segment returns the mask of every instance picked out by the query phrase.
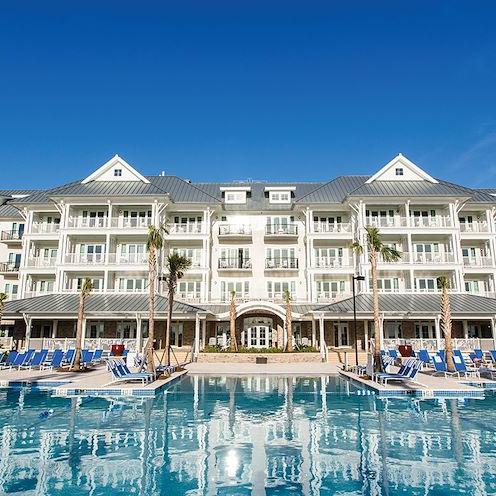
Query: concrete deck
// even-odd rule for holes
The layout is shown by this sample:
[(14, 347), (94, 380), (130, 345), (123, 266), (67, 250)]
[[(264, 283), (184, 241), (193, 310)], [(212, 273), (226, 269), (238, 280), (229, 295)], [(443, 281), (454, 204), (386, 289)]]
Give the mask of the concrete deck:
[(243, 363), (205, 363), (197, 362), (188, 364), (185, 367), (189, 374), (216, 375), (284, 375), (307, 376), (334, 375), (338, 374), (338, 368), (335, 364), (323, 363), (279, 363), (265, 364)]
[[(369, 379), (363, 378), (352, 372), (340, 370), (340, 374), (374, 391), (379, 396), (399, 396), (410, 395), (426, 397), (476, 397), (484, 398), (484, 390), (471, 384), (479, 381), (479, 379), (474, 380), (469, 378), (458, 379), (448, 378), (419, 373), (416, 378), (417, 384), (412, 383), (408, 384), (399, 382), (392, 382), (387, 385), (383, 385)], [(480, 381), (489, 382), (495, 382), (482, 379)]]
[(139, 382), (113, 382), (112, 374), (107, 370), (105, 365), (99, 365), (84, 373), (72, 372), (59, 372), (52, 370), (0, 370), (0, 387), (10, 387), (18, 385), (30, 385), (36, 387), (54, 388), (54, 394), (61, 396), (82, 395), (108, 395), (137, 396), (153, 396), (168, 383), (186, 373), (185, 370), (174, 373), (169, 377), (165, 377), (144, 385)]

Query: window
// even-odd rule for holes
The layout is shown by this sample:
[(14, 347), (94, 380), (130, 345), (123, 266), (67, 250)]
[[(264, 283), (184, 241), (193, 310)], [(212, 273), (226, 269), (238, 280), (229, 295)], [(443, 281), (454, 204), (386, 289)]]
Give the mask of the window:
[(118, 287), (120, 291), (131, 292), (141, 292), (146, 288), (147, 282), (146, 278), (128, 278), (130, 279), (123, 278), (119, 278), (118, 283)]
[(398, 176), (403, 176), (404, 174), (404, 169), (402, 168), (396, 168), (395, 171), (395, 175)]
[(434, 291), (437, 287), (437, 283), (436, 279), (432, 278), (417, 278), (416, 281), (416, 289), (422, 291)]
[(242, 204), (246, 203), (246, 191), (226, 191), (225, 194), (225, 203), (234, 204)]
[(186, 299), (199, 299), (201, 296), (201, 281), (183, 281), (185, 280), (179, 282), (178, 287), (178, 293), (181, 298)]
[(290, 203), (291, 196), (290, 191), (270, 191), (269, 194), (269, 202), (272, 203)]
[(318, 298), (322, 298), (326, 299), (331, 298), (335, 298), (339, 294), (345, 292), (345, 281), (316, 281), (316, 285), (317, 293)]
[(121, 177), (122, 175), (122, 169), (117, 168), (115, 169), (114, 170), (114, 177)]
[(267, 281), (267, 290), (268, 298), (273, 299), (278, 299), (283, 300), (286, 292), (288, 290), (292, 299), (295, 295), (295, 289), (296, 285), (295, 281)]
[(231, 300), (231, 296), (233, 291), (235, 292), (235, 297), (240, 298), (249, 297), (249, 281), (221, 281), (221, 295), (222, 301), (227, 302)]

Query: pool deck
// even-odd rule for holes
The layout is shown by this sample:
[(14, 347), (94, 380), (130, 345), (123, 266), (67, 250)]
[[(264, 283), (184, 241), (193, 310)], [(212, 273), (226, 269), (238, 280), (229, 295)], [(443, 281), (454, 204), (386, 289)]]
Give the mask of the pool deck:
[(186, 371), (182, 370), (174, 373), (169, 377), (160, 378), (149, 384), (142, 384), (138, 382), (131, 382), (123, 383), (113, 382), (111, 373), (107, 370), (105, 365), (101, 365), (83, 373), (71, 372), (67, 371), (61, 372), (50, 370), (0, 370), (0, 387), (30, 386), (40, 388), (52, 388), (57, 396), (89, 395), (116, 396), (153, 396), (167, 384), (186, 373)]
[(339, 370), (340, 375), (344, 376), (373, 391), (380, 397), (389, 397), (411, 395), (416, 396), (441, 398), (442, 397), (469, 397), (484, 398), (484, 388), (496, 384), (495, 381), (482, 378), (466, 378), (458, 379), (441, 377), (423, 373), (419, 373), (416, 378), (417, 384), (412, 383), (408, 384), (397, 382), (393, 382), (387, 385), (383, 385), (369, 379), (363, 378), (352, 372), (343, 370)]

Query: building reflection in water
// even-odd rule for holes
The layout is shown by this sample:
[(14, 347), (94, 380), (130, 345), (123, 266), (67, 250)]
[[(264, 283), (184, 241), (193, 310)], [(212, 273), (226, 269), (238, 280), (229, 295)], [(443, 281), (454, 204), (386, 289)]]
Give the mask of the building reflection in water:
[(442, 493), (483, 495), (496, 493), (496, 401), (491, 395), (484, 400), (443, 400), (381, 399), (360, 394), (348, 382), (332, 377), (305, 378), (256, 376), (247, 377), (185, 377), (166, 393), (150, 399), (56, 398), (46, 391), (0, 389), (0, 493), (59, 494), (67, 490), (74, 494), (166, 494), (170, 495), (263, 494), (358, 494), (377, 495)]

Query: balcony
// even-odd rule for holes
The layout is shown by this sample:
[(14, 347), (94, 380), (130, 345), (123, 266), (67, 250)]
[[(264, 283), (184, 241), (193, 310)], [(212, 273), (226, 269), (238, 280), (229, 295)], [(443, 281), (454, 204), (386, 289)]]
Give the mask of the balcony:
[(270, 224), (266, 225), (265, 236), (285, 237), (290, 237), (298, 235), (298, 229), (296, 223), (283, 224), (285, 225), (277, 224)]
[(176, 291), (176, 298), (184, 301), (197, 303), (201, 301), (201, 292), (182, 292), (178, 291), (177, 293)]
[(315, 262), (314, 260), (313, 267), (316, 268), (328, 269), (335, 268), (346, 268), (353, 267), (353, 259), (350, 257), (316, 257)]
[(415, 253), (412, 260), (414, 264), (451, 264), (455, 263), (455, 258), (453, 253)]
[(406, 264), (410, 262), (410, 253), (406, 252), (401, 252), (401, 254), (400, 258), (396, 261), (388, 261), (384, 260), (384, 258), (379, 255), (378, 259), (378, 263), (381, 264)]
[(54, 234), (59, 232), (60, 230), (60, 224), (58, 223), (49, 223), (43, 222), (41, 223), (33, 223), (31, 228), (31, 232), (34, 234)]
[(463, 257), (463, 264), (464, 266), (469, 268), (474, 267), (491, 267), (494, 265), (491, 257), (485, 256), (482, 256), (478, 257)]
[(380, 228), (388, 228), (407, 227), (407, 218), (398, 216), (399, 217), (377, 217), (366, 217), (366, 225), (368, 226)]
[(319, 291), (321, 292), (317, 292), (316, 297), (318, 302), (325, 302), (334, 301), (338, 299), (342, 299), (347, 298), (352, 295), (351, 294), (343, 292), (333, 291)]
[(251, 270), (252, 266), (251, 258), (243, 258), (243, 259), (236, 257), (230, 258), (220, 258), (218, 261), (218, 270)]
[[(285, 292), (268, 292), (267, 295), (268, 300), (275, 302), (285, 302), (286, 294)], [(296, 295), (295, 293), (290, 292), (290, 298), (293, 303), (297, 300)]]
[(33, 268), (51, 268), (56, 266), (57, 261), (57, 257), (28, 257), (26, 265), (26, 267)]
[(112, 228), (135, 229), (146, 229), (154, 223), (151, 217), (113, 217), (110, 224)]
[(252, 225), (228, 224), (219, 225), (219, 237), (252, 237)]
[(266, 258), (265, 268), (268, 270), (298, 270), (298, 258), (286, 257), (288, 258)]
[(133, 253), (129, 254), (109, 253), (108, 256), (108, 264), (131, 265), (139, 265), (148, 263), (148, 253)]
[(460, 225), (460, 231), (463, 233), (484, 233), (489, 232), (489, 227), (487, 222), (485, 221), (476, 221), (472, 222), (461, 222)]
[(169, 234), (203, 234), (203, 223), (173, 223), (168, 226), (168, 230)]
[(13, 262), (3, 262), (1, 263), (0, 264), (0, 273), (17, 273), (19, 270), (19, 265)]
[(69, 253), (64, 256), (64, 264), (85, 265), (101, 265), (105, 264), (105, 254), (103, 253), (84, 254), (78, 253)]
[(9, 230), (11, 231), (2, 231), (1, 234), (1, 241), (8, 243), (11, 242), (21, 242), (23, 235), (23, 231), (13, 230)]
[(105, 217), (84, 217), (86, 218), (79, 217), (75, 217), (68, 220), (68, 228), (86, 229), (101, 228), (106, 228), (108, 224), (108, 219)]
[(313, 233), (351, 233), (352, 228), (351, 227), (351, 223), (327, 223), (313, 222)]
[(411, 216), (410, 223), (411, 227), (426, 228), (448, 228), (452, 227), (452, 222), (449, 216), (422, 217), (417, 217)]

